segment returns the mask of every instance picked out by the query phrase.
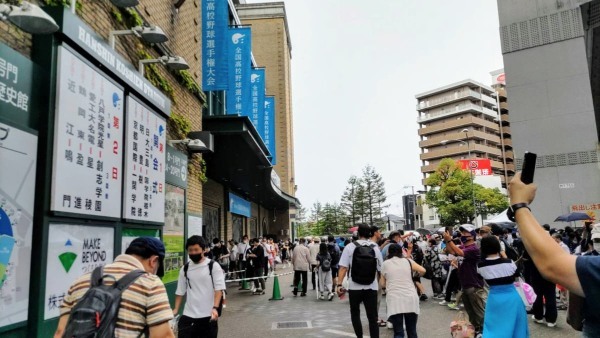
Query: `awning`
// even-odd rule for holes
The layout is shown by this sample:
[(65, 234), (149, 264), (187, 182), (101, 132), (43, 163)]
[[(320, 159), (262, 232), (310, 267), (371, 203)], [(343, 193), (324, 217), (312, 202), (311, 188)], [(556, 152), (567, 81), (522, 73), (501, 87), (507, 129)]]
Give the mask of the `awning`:
[(214, 152), (203, 154), (207, 167), (207, 177), (229, 188), (233, 192), (246, 199), (259, 204), (269, 209), (284, 210), (289, 209), (290, 204), (299, 205), (299, 200), (287, 194), (274, 184), (271, 179), (271, 172), (273, 168), (268, 158), (269, 152), (249, 118), (244, 116), (224, 115), (220, 116), (203, 117), (203, 131), (208, 131), (212, 133), (214, 138)]

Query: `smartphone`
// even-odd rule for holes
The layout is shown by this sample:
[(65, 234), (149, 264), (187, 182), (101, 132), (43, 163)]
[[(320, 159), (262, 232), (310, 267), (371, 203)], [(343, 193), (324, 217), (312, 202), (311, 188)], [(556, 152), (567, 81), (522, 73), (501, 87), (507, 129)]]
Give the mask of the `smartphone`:
[(530, 184), (533, 182), (536, 164), (537, 156), (535, 153), (527, 152), (525, 152), (524, 157), (523, 167), (522, 168), (521, 181), (526, 184)]

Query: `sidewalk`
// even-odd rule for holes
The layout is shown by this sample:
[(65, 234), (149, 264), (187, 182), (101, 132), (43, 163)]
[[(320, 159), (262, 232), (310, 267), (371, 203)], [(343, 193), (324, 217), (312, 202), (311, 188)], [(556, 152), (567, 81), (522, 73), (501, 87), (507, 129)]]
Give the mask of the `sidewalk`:
[[(240, 291), (237, 283), (228, 283), (227, 307), (223, 310), (223, 315), (219, 320), (219, 337), (235, 337), (239, 338), (262, 337), (325, 337), (329, 338), (348, 337), (355, 337), (350, 319), (348, 296), (341, 300), (336, 296), (333, 301), (317, 300), (316, 291), (312, 290), (309, 273), (308, 293), (306, 297), (294, 297), (291, 288), (293, 273), (279, 277), (280, 292), (284, 299), (279, 301), (269, 301), (273, 292), (273, 278), (267, 279), (267, 289), (265, 295), (257, 296), (252, 295), (250, 291)], [(420, 337), (450, 337), (449, 325), (458, 312), (437, 304), (439, 301), (430, 300), (421, 303), (421, 312), (418, 322), (418, 333)], [(565, 319), (566, 311), (559, 311), (558, 327), (552, 328), (530, 322), (530, 337), (559, 338), (575, 338), (581, 335), (567, 325)], [(302, 329), (274, 329), (278, 322), (307, 322), (311, 327)], [(364, 335), (368, 337), (368, 324), (364, 310), (361, 305), (361, 313)], [(393, 337), (392, 329), (380, 328), (380, 337)], [(385, 319), (386, 307), (385, 297), (381, 300), (380, 317)], [(280, 274), (292, 272), (291, 268), (283, 269), (279, 268), (276, 272)], [(424, 280), (424, 285), (430, 288), (430, 280)]]

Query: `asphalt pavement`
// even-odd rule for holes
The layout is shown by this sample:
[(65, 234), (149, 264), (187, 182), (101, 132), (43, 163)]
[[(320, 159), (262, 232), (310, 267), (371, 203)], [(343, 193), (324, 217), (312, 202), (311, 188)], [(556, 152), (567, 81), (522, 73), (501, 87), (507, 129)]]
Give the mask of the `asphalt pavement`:
[[(266, 295), (252, 295), (250, 291), (240, 291), (237, 282), (227, 284), (227, 303), (219, 322), (219, 337), (247, 338), (252, 337), (326, 337), (330, 338), (345, 337), (355, 337), (350, 318), (348, 296), (341, 300), (336, 296), (333, 301), (318, 300), (310, 282), (309, 272), (309, 291), (307, 297), (293, 296), (291, 286), (293, 277), (291, 267), (276, 270), (276, 274), (285, 274), (278, 278), (283, 300), (269, 300), (273, 294), (273, 277), (267, 280)], [(421, 302), (421, 311), (418, 321), (418, 333), (420, 338), (441, 337), (450, 337), (450, 323), (459, 312), (438, 304), (439, 300), (429, 300)], [(534, 323), (529, 317), (531, 337), (556, 338), (571, 338), (580, 337), (579, 333), (571, 328), (565, 321), (566, 311), (559, 311), (558, 326), (549, 328), (545, 325)], [(366, 316), (361, 306), (361, 315), (365, 337), (369, 336)], [(380, 328), (380, 337), (393, 337), (392, 329)], [(381, 318), (385, 318), (386, 310), (385, 297), (383, 297), (379, 311)], [(426, 287), (430, 289), (430, 280), (423, 280)], [(289, 328), (297, 325), (305, 328)], [(430, 297), (432, 291), (428, 291)]]

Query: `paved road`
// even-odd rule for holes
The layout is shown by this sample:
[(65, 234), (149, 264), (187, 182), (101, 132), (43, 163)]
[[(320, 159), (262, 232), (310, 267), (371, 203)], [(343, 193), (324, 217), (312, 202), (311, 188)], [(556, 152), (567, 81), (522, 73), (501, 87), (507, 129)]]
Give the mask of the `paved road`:
[[(310, 290), (307, 297), (293, 297), (290, 286), (292, 281), (292, 275), (286, 275), (279, 278), (283, 300), (277, 301), (268, 301), (272, 294), (273, 279), (267, 280), (267, 295), (254, 296), (248, 291), (239, 291), (236, 283), (228, 283), (228, 295), (227, 305), (219, 322), (219, 336), (240, 338), (259, 337), (263, 338), (272, 337), (326, 337), (330, 338), (345, 337), (354, 337), (350, 319), (348, 299), (340, 300), (336, 297), (332, 302), (316, 300), (315, 292)], [(418, 323), (418, 333), (420, 338), (441, 337), (449, 337), (449, 324), (458, 312), (439, 305), (435, 301), (429, 300), (421, 303), (421, 312)], [(556, 338), (573, 338), (581, 336), (566, 324), (565, 317), (565, 311), (559, 311), (558, 325), (554, 328), (549, 328), (544, 325), (536, 324), (530, 321), (530, 327), (531, 337)], [(312, 328), (300, 329), (273, 329), (275, 322), (309, 321)], [(380, 337), (393, 337), (392, 330), (381, 328)], [(368, 336), (367, 319), (361, 307), (365, 337)], [(385, 298), (381, 304), (380, 313), (381, 317), (385, 317)], [(276, 271), (280, 273), (291, 272), (289, 268)], [(425, 284), (429, 285), (429, 281), (425, 280)]]

